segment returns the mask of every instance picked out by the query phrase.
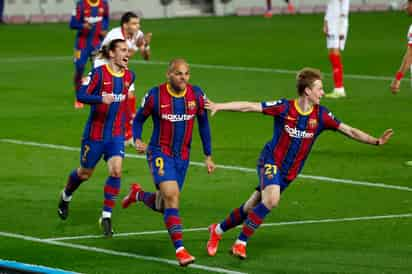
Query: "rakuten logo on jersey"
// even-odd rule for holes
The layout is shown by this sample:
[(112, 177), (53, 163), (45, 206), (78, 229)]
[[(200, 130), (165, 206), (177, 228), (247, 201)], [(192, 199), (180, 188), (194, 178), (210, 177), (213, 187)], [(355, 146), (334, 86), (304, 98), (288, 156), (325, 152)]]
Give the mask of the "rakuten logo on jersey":
[(101, 16), (96, 16), (94, 17), (85, 17), (85, 21), (91, 24), (94, 24), (99, 22), (103, 20), (103, 17)]
[(169, 120), (167, 121), (173, 122), (188, 121), (193, 119), (195, 115), (193, 114), (162, 114), (161, 118), (164, 120)]
[(295, 138), (313, 138), (314, 136), (314, 134), (312, 133), (307, 133), (309, 132), (299, 130), (295, 128), (292, 128), (287, 125), (285, 125), (285, 130), (289, 135), (290, 137)]
[(114, 98), (114, 102), (121, 102), (125, 100), (126, 96), (127, 95), (121, 94), (117, 94), (102, 92), (102, 96), (107, 96), (105, 95), (111, 94)]

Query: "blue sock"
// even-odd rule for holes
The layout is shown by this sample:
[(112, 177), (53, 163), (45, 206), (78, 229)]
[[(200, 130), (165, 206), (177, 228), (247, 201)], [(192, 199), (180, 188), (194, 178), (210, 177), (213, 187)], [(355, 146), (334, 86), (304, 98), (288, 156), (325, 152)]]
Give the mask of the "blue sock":
[(176, 208), (166, 208), (164, 211), (164, 222), (169, 233), (169, 235), (174, 245), (175, 249), (177, 249), (183, 246), (182, 229), (181, 218), (180, 220), (178, 209)]
[(121, 180), (119, 177), (115, 177), (109, 176), (106, 181), (106, 183), (104, 189), (104, 204), (103, 211), (107, 212), (111, 212), (115, 205), (115, 202), (116, 198), (120, 191)]
[(242, 241), (247, 242), (249, 238), (253, 235), (255, 231), (261, 224), (266, 216), (270, 211), (263, 203), (259, 203), (248, 215), (243, 225), (242, 230), (238, 238), (238, 239)]

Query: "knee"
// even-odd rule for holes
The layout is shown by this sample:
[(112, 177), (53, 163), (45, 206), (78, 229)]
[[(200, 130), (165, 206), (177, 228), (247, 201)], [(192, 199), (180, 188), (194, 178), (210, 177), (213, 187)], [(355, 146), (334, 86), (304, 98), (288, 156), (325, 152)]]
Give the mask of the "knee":
[(90, 170), (79, 169), (77, 172), (77, 174), (82, 181), (88, 180), (91, 176), (92, 176), (93, 172), (94, 171)]
[(174, 192), (169, 192), (165, 193), (162, 195), (165, 202), (169, 207), (177, 207), (179, 200), (179, 192), (173, 191)]
[(279, 202), (279, 198), (275, 197), (271, 197), (266, 199), (265, 199), (262, 201), (265, 206), (270, 210), (278, 206)]
[(110, 175), (112, 177), (120, 178), (122, 174), (121, 168), (115, 168), (111, 170)]

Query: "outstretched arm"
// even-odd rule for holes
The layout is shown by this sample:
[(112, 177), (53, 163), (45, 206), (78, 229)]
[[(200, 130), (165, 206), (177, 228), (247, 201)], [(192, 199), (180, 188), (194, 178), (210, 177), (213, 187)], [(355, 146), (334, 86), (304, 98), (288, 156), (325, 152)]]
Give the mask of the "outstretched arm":
[(262, 112), (262, 105), (261, 103), (249, 102), (238, 102), (218, 103), (214, 103), (210, 101), (206, 101), (205, 108), (211, 111), (211, 115), (213, 116), (216, 112), (221, 111), (229, 111), (248, 112)]
[(395, 78), (392, 82), (390, 87), (393, 94), (399, 93), (401, 80), (410, 67), (412, 63), (412, 50), (411, 46), (408, 46), (407, 50), (402, 60), (401, 66), (395, 76)]
[(386, 143), (390, 138), (393, 134), (393, 130), (389, 129), (385, 130), (383, 134), (378, 138), (372, 136), (360, 130), (361, 129), (354, 128), (350, 126), (343, 123), (340, 123), (339, 128), (338, 126), (338, 131), (351, 138), (360, 142), (373, 145), (382, 145)]

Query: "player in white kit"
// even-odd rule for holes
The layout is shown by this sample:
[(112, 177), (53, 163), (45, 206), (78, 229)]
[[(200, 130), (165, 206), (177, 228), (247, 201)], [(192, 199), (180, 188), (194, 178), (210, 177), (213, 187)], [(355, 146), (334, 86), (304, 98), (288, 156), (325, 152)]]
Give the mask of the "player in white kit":
[[(405, 73), (407, 73), (408, 69), (411, 69), (411, 74), (412, 72), (412, 66), (411, 68), (412, 62), (412, 25), (410, 25), (408, 32), (408, 45), (402, 61), (401, 65), (399, 69), (395, 75), (395, 79), (392, 82), (390, 87), (393, 94), (397, 94), (400, 90), (401, 79), (402, 79)], [(405, 7), (406, 11), (409, 16), (412, 16), (412, 0), (408, 0)], [(404, 163), (408, 166), (412, 166), (412, 161), (408, 161)]]
[[(412, 61), (412, 25), (410, 25), (407, 36), (408, 41), (408, 45), (400, 67), (396, 74), (395, 73), (395, 78), (392, 82), (390, 87), (393, 94), (399, 93), (401, 80), (406, 72), (407, 72), (410, 67), (412, 73), (412, 67), (411, 69)], [(408, 0), (407, 3), (406, 8), (405, 8), (408, 15), (412, 17), (412, 0)]]
[[(111, 41), (117, 39), (121, 39), (125, 40), (128, 47), (129, 59), (137, 52), (139, 52), (144, 60), (150, 60), (150, 45), (152, 33), (148, 33), (145, 35), (140, 29), (140, 18), (134, 12), (127, 12), (122, 15), (120, 23), (120, 27), (113, 28), (105, 37), (102, 43), (102, 48), (110, 44)], [(126, 122), (125, 139), (126, 145), (133, 145), (132, 124), (136, 111), (136, 98), (134, 92), (135, 88), (133, 83), (129, 88), (128, 101), (128, 121)], [(108, 62), (100, 53), (94, 61), (94, 66), (95, 68), (105, 64)]]
[(349, 12), (349, 0), (329, 0), (324, 20), (324, 25), (323, 30), (327, 39), (327, 45), (329, 57), (332, 66), (334, 85), (334, 91), (325, 95), (328, 98), (338, 98), (345, 97), (346, 95), (343, 83), (343, 67), (341, 53), (344, 50), (347, 37), (349, 24), (348, 20)]

